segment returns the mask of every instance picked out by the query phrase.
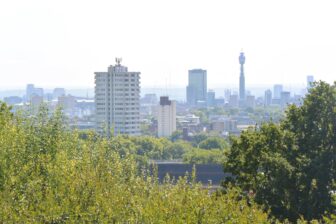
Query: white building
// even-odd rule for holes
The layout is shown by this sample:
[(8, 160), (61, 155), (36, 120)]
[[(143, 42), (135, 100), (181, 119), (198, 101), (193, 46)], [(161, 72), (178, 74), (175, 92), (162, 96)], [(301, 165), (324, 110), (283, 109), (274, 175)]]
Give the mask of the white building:
[(120, 64), (121, 59), (117, 58), (115, 66), (109, 66), (107, 72), (95, 72), (95, 96), (96, 118), (96, 128), (98, 132), (105, 133), (109, 136), (111, 133), (115, 135), (119, 134), (140, 135), (140, 72), (128, 72), (128, 68)]
[(176, 102), (174, 101), (169, 100), (169, 97), (165, 96), (161, 96), (163, 97), (160, 97), (160, 103), (158, 111), (158, 136), (161, 137), (166, 137), (171, 136), (171, 135), (175, 130), (176, 132)]

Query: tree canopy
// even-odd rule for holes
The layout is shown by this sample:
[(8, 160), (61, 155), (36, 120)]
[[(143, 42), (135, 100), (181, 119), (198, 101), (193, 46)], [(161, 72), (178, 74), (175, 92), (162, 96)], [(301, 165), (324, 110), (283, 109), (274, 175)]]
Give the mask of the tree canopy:
[[(135, 154), (140, 153), (146, 154), (148, 147), (154, 157), (163, 155), (162, 149), (167, 140), (161, 139), (157, 142), (153, 143), (151, 138), (135, 139), (125, 136), (108, 139), (102, 138), (95, 134), (89, 132), (84, 135), (76, 131), (72, 131), (64, 124), (62, 115), (59, 111), (51, 114), (46, 109), (42, 109), (36, 116), (28, 117), (13, 115), (5, 104), (0, 105), (0, 223), (7, 223), (268, 223), (267, 214), (257, 205), (239, 197), (240, 193), (238, 189), (231, 189), (228, 194), (212, 193), (194, 181), (189, 182), (187, 178), (181, 178), (177, 183), (170, 181), (168, 176), (163, 184), (158, 183), (157, 178), (145, 169), (141, 169), (136, 161)], [(176, 153), (180, 154), (184, 144), (176, 141)], [(133, 141), (140, 141), (139, 145)]]
[(335, 192), (336, 188), (336, 84), (330, 85), (324, 82), (318, 82), (305, 98), (302, 106), (289, 105), (284, 118), (279, 125), (271, 123), (264, 124), (260, 127), (243, 132), (239, 138), (233, 138), (231, 150), (224, 165), (225, 172), (232, 172), (236, 178), (227, 179), (226, 183), (234, 183), (246, 191), (255, 193), (255, 200), (270, 209), (272, 214), (281, 219), (287, 218), (293, 221), (302, 216), (307, 220), (320, 219), (324, 214), (336, 214)]

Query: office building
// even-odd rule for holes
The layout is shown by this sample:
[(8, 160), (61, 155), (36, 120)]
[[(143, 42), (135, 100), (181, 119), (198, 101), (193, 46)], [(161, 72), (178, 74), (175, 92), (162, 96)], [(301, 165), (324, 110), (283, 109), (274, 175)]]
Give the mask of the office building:
[(229, 102), (230, 97), (231, 93), (231, 90), (229, 89), (225, 89), (224, 92), (224, 97), (226, 102)]
[(11, 96), (7, 97), (4, 97), (4, 102), (9, 105), (13, 105), (22, 103), (22, 98), (17, 96)]
[(26, 101), (29, 102), (31, 101), (32, 96), (38, 96), (43, 98), (44, 94), (44, 92), (43, 88), (37, 88), (33, 85), (35, 84), (28, 84), (26, 88)]
[(310, 89), (312, 87), (314, 80), (314, 76), (307, 76), (307, 89)]
[(158, 101), (156, 94), (152, 93), (148, 93), (150, 94), (145, 94), (143, 98), (140, 99), (140, 103), (142, 104), (151, 105), (157, 105)]
[(245, 106), (248, 108), (254, 108), (255, 106), (255, 96), (251, 95), (247, 95), (249, 96), (246, 96), (245, 102)]
[(207, 95), (207, 72), (206, 70), (198, 69), (192, 69), (194, 70), (189, 70), (188, 78), (187, 95), (187, 102), (188, 104), (193, 106), (198, 104), (206, 103)]
[(58, 97), (58, 106), (60, 106), (63, 110), (66, 115), (73, 116), (74, 114), (74, 112), (77, 101), (75, 97), (71, 95), (66, 95), (68, 96), (63, 95)]
[(245, 76), (244, 71), (245, 57), (244, 52), (241, 52), (239, 58), (240, 69), (240, 73), (239, 90), (239, 97), (240, 101), (244, 101), (245, 99)]
[(286, 91), (282, 91), (281, 94), (280, 103), (282, 107), (286, 107), (290, 102), (290, 92)]
[(115, 66), (109, 66), (107, 72), (95, 72), (95, 96), (96, 118), (96, 128), (98, 132), (107, 134), (107, 136), (121, 134), (136, 135), (140, 135), (140, 72), (129, 72), (127, 67), (121, 65), (121, 59), (117, 57)]
[(209, 90), (211, 91), (208, 91), (207, 96), (207, 106), (211, 107), (216, 106), (215, 92), (213, 90)]
[(26, 100), (29, 102), (31, 98), (32, 94), (33, 95), (35, 87), (34, 88), (34, 84), (27, 84), (26, 89)]
[(233, 108), (237, 108), (239, 106), (239, 102), (238, 95), (234, 94), (236, 95), (230, 95), (229, 102), (229, 107)]
[(272, 91), (269, 89), (265, 91), (264, 98), (264, 105), (266, 106), (270, 106), (272, 103)]
[(54, 99), (58, 99), (58, 97), (65, 96), (66, 93), (64, 88), (56, 88), (53, 90), (53, 94), (52, 94)]
[(30, 101), (29, 102), (31, 107), (35, 108), (35, 109), (39, 107), (43, 102), (43, 97), (38, 95), (34, 95), (34, 94), (30, 97)]
[(174, 131), (176, 131), (176, 102), (174, 101), (169, 100), (169, 96), (161, 96), (160, 99), (160, 103), (158, 111), (158, 137), (167, 137), (171, 136)]
[(273, 94), (274, 94), (273, 99), (281, 99), (281, 93), (283, 90), (283, 86), (279, 84), (275, 84), (277, 85), (274, 85), (274, 89)]

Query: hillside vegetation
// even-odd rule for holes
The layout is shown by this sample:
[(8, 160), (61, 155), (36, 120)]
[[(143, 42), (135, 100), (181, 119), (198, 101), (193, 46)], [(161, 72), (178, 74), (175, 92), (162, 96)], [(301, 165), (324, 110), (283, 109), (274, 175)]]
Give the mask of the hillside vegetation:
[(41, 109), (36, 116), (25, 118), (25, 116), (13, 115), (5, 104), (0, 104), (0, 223), (156, 223), (268, 223), (267, 214), (253, 203), (241, 198), (239, 190), (231, 189), (228, 194), (211, 193), (196, 183), (190, 183), (185, 179), (180, 179), (177, 184), (172, 184), (168, 177), (164, 184), (159, 184), (156, 177), (148, 175), (146, 169), (139, 171), (135, 156), (127, 150), (123, 150), (124, 144), (118, 149), (114, 138), (109, 140), (98, 137), (93, 133), (86, 133), (84, 137), (81, 133), (68, 130), (59, 111), (50, 115), (46, 109)]

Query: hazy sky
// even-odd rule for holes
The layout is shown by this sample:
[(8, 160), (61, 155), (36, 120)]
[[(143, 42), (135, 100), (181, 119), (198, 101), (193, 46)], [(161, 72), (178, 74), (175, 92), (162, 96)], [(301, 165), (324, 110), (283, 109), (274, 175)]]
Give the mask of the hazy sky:
[(28, 82), (43, 87), (94, 87), (94, 71), (105, 71), (110, 64), (114, 64), (115, 57), (122, 57), (129, 70), (142, 72), (142, 87), (159, 87), (186, 86), (188, 69), (197, 68), (208, 69), (208, 87), (213, 88), (231, 84), (233, 88), (238, 87), (239, 71), (238, 56), (242, 48), (246, 54), (246, 85), (281, 83), (305, 85), (307, 75), (330, 82), (336, 80), (336, 65), (335, 61), (336, 41), (336, 25), (335, 1), (283, 0), (236, 0), (232, 1), (216, 0), (199, 1), (195, 0), (125, 0), (115, 1), (53, 0), (0, 0), (0, 88), (24, 87)]

